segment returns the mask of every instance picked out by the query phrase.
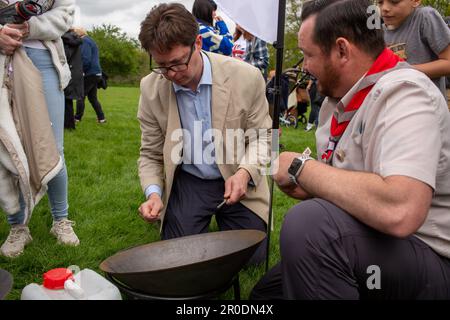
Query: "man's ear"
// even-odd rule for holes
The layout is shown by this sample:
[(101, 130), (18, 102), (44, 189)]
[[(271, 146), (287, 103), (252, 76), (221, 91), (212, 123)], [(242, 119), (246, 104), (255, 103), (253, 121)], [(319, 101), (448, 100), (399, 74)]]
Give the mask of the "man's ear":
[(195, 40), (195, 44), (196, 48), (197, 49), (201, 50), (202, 48), (202, 37), (201, 35), (197, 35)]
[(416, 8), (421, 5), (421, 0), (413, 0), (412, 3), (413, 1), (412, 5), (415, 9)]
[(350, 51), (350, 43), (344, 38), (338, 38), (336, 41), (336, 47), (337, 53), (339, 58), (342, 59), (348, 60), (349, 59)]

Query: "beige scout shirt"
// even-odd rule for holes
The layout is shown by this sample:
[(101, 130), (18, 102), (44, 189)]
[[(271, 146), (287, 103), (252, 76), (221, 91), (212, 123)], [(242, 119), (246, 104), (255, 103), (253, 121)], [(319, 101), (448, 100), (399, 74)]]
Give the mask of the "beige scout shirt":
[[(424, 223), (415, 235), (426, 243), (438, 253), (450, 258), (450, 115), (446, 103), (438, 89), (424, 74), (412, 69), (400, 69), (383, 76), (374, 87), (347, 127), (336, 148), (332, 163), (334, 167), (358, 171), (372, 172), (381, 176), (402, 175), (420, 180), (432, 187), (435, 191), (430, 210)], [(338, 101), (326, 98), (319, 114), (319, 124), (316, 134), (317, 148), (319, 159), (327, 146), (331, 119)], [(358, 82), (342, 100), (346, 105), (353, 95)]]

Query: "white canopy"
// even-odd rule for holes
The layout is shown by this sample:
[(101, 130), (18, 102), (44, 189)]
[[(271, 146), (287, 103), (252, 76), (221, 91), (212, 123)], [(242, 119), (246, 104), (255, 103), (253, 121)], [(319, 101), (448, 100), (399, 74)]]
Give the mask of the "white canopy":
[(278, 10), (279, 6), (279, 0), (215, 0), (219, 8), (230, 18), (237, 24), (241, 25), (246, 30), (257, 37), (269, 43), (274, 43), (277, 39)]

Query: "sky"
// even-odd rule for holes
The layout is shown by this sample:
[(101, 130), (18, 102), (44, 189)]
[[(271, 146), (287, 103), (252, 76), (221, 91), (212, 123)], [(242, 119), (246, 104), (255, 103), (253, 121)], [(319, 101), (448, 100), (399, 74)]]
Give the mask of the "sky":
[[(100, 26), (103, 24), (110, 24), (118, 27), (129, 36), (137, 39), (141, 22), (153, 6), (166, 1), (147, 0), (121, 1), (123, 0), (76, 0), (77, 9), (75, 16), (74, 26), (81, 26), (90, 31), (93, 26)], [(231, 33), (234, 31), (234, 23), (224, 14), (218, 10), (218, 14), (223, 17), (229, 28)], [(182, 3), (190, 11), (191, 11), (194, 0), (177, 0), (176, 2)], [(175, 2), (173, 1), (167, 1), (168, 2)]]

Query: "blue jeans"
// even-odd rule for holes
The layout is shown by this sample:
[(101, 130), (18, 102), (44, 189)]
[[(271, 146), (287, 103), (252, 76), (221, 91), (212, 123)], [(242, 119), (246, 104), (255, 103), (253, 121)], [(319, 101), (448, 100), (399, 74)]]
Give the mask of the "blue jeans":
[[(48, 50), (30, 48), (25, 47), (26, 53), (41, 74), (43, 83), (45, 97), (49, 115), (58, 150), (63, 160), (63, 167), (59, 173), (48, 183), (48, 191), (47, 191), (53, 219), (57, 221), (68, 216), (68, 180), (66, 166), (64, 160), (63, 146), (64, 134), (64, 110), (65, 106), (64, 93), (60, 88), (59, 77), (52, 61), (51, 56)], [(8, 216), (8, 221), (10, 225), (24, 223), (24, 209), (25, 205), (21, 196), (20, 206), (21, 210), (16, 214)]]

